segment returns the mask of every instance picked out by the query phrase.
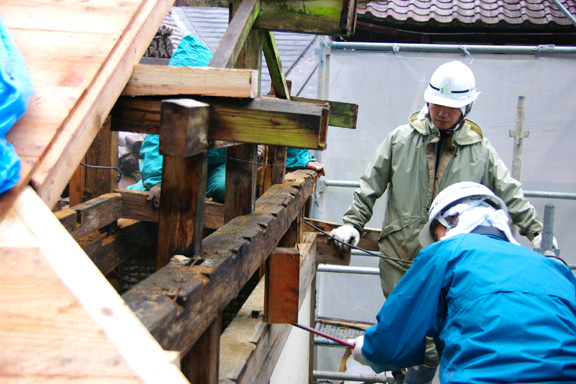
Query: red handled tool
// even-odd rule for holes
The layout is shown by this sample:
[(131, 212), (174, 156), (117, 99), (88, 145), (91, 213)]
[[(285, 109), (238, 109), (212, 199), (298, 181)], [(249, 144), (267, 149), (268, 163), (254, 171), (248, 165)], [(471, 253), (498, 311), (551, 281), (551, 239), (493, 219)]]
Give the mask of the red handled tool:
[(328, 334), (320, 331), (313, 328), (308, 327), (304, 325), (296, 323), (297, 324), (292, 324), (295, 326), (310, 332), (326, 338), (331, 340), (348, 347), (353, 348), (355, 347), (355, 344), (349, 342), (338, 338)]

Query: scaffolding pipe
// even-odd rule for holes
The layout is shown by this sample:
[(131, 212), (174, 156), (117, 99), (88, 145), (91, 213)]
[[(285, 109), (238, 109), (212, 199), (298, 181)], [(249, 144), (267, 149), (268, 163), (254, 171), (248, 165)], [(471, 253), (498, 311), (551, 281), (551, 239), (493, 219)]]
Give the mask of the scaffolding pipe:
[(467, 54), (478, 53), (515, 54), (534, 54), (539, 56), (546, 54), (554, 55), (555, 54), (576, 54), (576, 47), (548, 45), (528, 46), (503, 46), (481, 45), (464, 45), (442, 44), (421, 44), (399, 43), (371, 43), (349, 42), (331, 42), (327, 45), (332, 49), (349, 50), (391, 51), (396, 53), (401, 51), (412, 52), (434, 52), (457, 53), (463, 53)]
[(562, 3), (558, 0), (552, 0), (553, 2), (560, 10), (570, 21), (575, 27), (576, 25), (576, 19)]
[(345, 266), (326, 264), (322, 264), (317, 267), (317, 272), (341, 273), (354, 274), (375, 275), (379, 275), (379, 268), (366, 267), (350, 266)]
[[(527, 197), (542, 198), (557, 199), (576, 200), (576, 193), (553, 192), (539, 191), (528, 191), (524, 190), (524, 196)], [(361, 184), (357, 181), (331, 180), (325, 180), (322, 182), (325, 187), (338, 187), (359, 188)]]
[(386, 383), (393, 384), (395, 380), (383, 374), (372, 375), (360, 374), (356, 374), (341, 372), (317, 371), (313, 371), (313, 377), (317, 379), (329, 379), (347, 381), (355, 381), (367, 383)]

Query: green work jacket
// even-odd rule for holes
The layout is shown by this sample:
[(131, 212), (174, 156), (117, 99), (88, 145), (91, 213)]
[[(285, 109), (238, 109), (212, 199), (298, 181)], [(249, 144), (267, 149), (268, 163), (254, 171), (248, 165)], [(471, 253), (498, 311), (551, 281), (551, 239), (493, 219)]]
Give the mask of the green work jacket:
[(469, 120), (451, 137), (443, 140), (442, 151), (438, 157), (436, 151), (440, 138), (439, 129), (428, 119), (418, 120), (416, 111), (410, 117), (410, 123), (398, 127), (389, 134), (372, 157), (360, 181), (360, 188), (354, 192), (353, 201), (343, 218), (343, 222), (362, 230), (372, 215), (375, 201), (388, 191), (388, 200), (379, 242), (380, 251), (386, 256), (413, 261), (421, 247), (418, 241), (418, 234), (428, 219), (428, 210), (438, 192), (450, 185), (462, 181), (472, 181), (480, 183), (488, 187), (506, 203), (512, 220), (520, 229), (520, 233), (531, 240), (544, 229), (532, 204), (524, 197), (520, 182), (512, 178), (507, 168), (478, 125)]

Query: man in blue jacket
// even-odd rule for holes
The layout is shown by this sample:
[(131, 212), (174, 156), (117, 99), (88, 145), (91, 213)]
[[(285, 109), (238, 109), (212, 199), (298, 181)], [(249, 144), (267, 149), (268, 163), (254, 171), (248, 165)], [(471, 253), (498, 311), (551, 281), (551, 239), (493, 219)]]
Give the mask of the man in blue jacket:
[(418, 239), (425, 248), (420, 251), (412, 266), (394, 289), (377, 316), (378, 323), (366, 331), (364, 336), (357, 339), (353, 357), (379, 372), (424, 364), (426, 336), (434, 337), (440, 356), (440, 382), (445, 383), (543, 383), (576, 382), (576, 279), (568, 267), (518, 244), (510, 231), (507, 209), (503, 201), (485, 186), (471, 182), (459, 182), (443, 190), (434, 201), (430, 209), (429, 219)]

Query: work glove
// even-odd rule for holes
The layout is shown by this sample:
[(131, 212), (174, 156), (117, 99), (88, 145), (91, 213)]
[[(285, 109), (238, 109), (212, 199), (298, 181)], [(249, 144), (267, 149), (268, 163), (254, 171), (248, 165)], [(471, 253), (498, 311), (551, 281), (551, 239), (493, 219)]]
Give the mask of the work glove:
[[(542, 241), (543, 237), (542, 234), (538, 234), (532, 241), (532, 245), (535, 250), (543, 248), (542, 247)], [(552, 243), (553, 245), (553, 249), (559, 249), (557, 239), (554, 237)]]
[(354, 344), (355, 346), (351, 356), (355, 360), (359, 363), (363, 365), (369, 365), (365, 358), (364, 357), (361, 350), (362, 349), (364, 336), (360, 336), (355, 339), (352, 339), (346, 340), (350, 343)]
[(152, 201), (154, 208), (158, 209), (160, 205), (161, 185), (161, 183), (154, 185), (149, 191), (149, 195), (147, 198), (148, 201)]
[[(356, 246), (359, 242), (360, 237), (360, 233), (353, 226), (345, 224), (335, 229), (330, 232), (330, 236), (331, 236), (338, 240), (347, 244), (351, 244), (352, 246)], [(336, 241), (336, 246), (342, 251), (346, 251), (347, 247), (346, 245)]]

